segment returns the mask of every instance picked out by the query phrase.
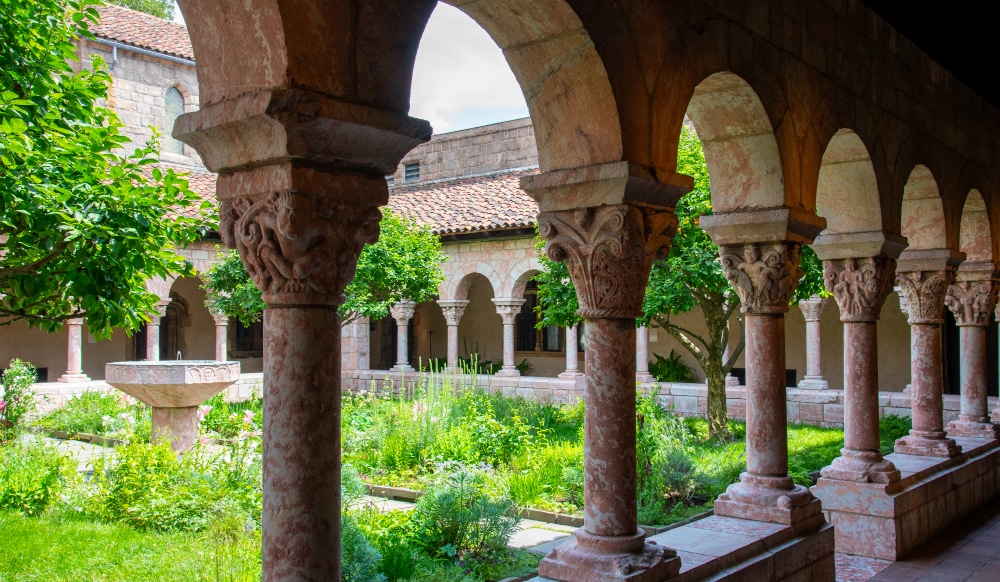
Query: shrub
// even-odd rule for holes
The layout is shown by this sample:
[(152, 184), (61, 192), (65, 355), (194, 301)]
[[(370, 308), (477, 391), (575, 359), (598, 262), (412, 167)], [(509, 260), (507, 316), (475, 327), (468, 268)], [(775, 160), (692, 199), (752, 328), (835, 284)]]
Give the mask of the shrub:
[(38, 423), (45, 429), (65, 431), (71, 433), (81, 433), (94, 434), (129, 441), (148, 442), (151, 423), (151, 408), (126, 395), (117, 392), (107, 393), (88, 391), (69, 399), (63, 407), (52, 411), (41, 418)]
[(666, 382), (690, 383), (695, 381), (694, 371), (681, 361), (681, 355), (676, 353), (672, 348), (669, 357), (665, 358), (658, 354), (654, 353), (655, 360), (649, 363), (649, 371), (657, 381)]
[(242, 402), (231, 403), (225, 400), (225, 392), (220, 392), (211, 398), (199, 407), (201, 422), (200, 430), (204, 433), (215, 434), (222, 438), (231, 439), (255, 433), (262, 425), (262, 400), (255, 395), (249, 400)]
[(0, 379), (0, 440), (7, 440), (12, 438), (24, 417), (34, 410), (35, 404), (33, 386), (37, 379), (37, 371), (31, 364), (15, 358), (11, 360), (7, 368)]
[(346, 582), (385, 582), (387, 578), (378, 571), (382, 559), (381, 553), (372, 546), (352, 519), (344, 514), (341, 521), (342, 569), (341, 581)]
[(896, 440), (907, 435), (912, 427), (912, 418), (894, 415), (886, 415), (879, 419), (880, 441), (880, 447), (882, 454), (888, 454), (893, 452)]
[(27, 444), (13, 443), (0, 447), (0, 509), (12, 510), (28, 516), (36, 516), (41, 514), (51, 506), (58, 497), (64, 484), (76, 477), (76, 466), (71, 460), (59, 453), (55, 447), (38, 442), (32, 442)]

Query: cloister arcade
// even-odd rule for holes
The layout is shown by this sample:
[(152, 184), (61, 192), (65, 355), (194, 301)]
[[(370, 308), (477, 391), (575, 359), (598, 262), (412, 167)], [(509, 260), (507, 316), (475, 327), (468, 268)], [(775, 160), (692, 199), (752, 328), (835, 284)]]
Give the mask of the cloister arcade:
[[(580, 0), (456, 0), (500, 45), (526, 97), (537, 137), (540, 174), (523, 178), (522, 187), (540, 203), (539, 225), (550, 258), (568, 263), (586, 323), (585, 527), (541, 563), (540, 576), (566, 581), (694, 579), (731, 573), (732, 578), (833, 580), (833, 550), (894, 558), (996, 495), (998, 448), (987, 417), (981, 329), (996, 303), (997, 220), (995, 211), (998, 113), (857, 2), (598, 1)], [(179, 117), (172, 135), (197, 149), (209, 169), (217, 172), (222, 239), (238, 249), (265, 298), (264, 580), (338, 580), (339, 571), (340, 443), (340, 327), (337, 311), (363, 243), (377, 238), (377, 207), (388, 201), (384, 176), (432, 132), (426, 122), (406, 116), (415, 48), (435, 2), (280, 0), (181, 2), (199, 66), (201, 110)], [(747, 321), (747, 472), (715, 504), (715, 539), (737, 532), (756, 541), (693, 565), (683, 547), (648, 543), (636, 522), (635, 431), (635, 324), (651, 262), (666, 252), (676, 228), (675, 204), (693, 182), (675, 171), (678, 137), (687, 115), (705, 144), (715, 213), (700, 223), (718, 245), (725, 272), (741, 296)], [(794, 485), (787, 475), (784, 314), (799, 276), (799, 250), (806, 243), (816, 248), (845, 325), (846, 448), (812, 490)], [(894, 282), (900, 287), (911, 327), (913, 430), (886, 459), (878, 453), (878, 389), (875, 321)], [(963, 327), (963, 413), (952, 427), (942, 425), (940, 327), (946, 304)], [(456, 314), (468, 289), (464, 278), (442, 295)], [(512, 298), (498, 279), (496, 301)]]

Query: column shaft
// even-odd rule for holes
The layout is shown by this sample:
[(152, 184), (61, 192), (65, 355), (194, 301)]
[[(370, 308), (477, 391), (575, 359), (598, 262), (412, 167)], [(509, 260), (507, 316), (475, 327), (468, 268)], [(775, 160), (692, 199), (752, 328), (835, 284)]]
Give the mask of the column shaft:
[(642, 326), (637, 328), (636, 333), (636, 381), (641, 383), (650, 382), (654, 380), (653, 376), (649, 373), (649, 340), (648, 327)]
[(408, 335), (409, 327), (408, 322), (402, 323), (397, 323), (397, 358), (396, 369), (410, 369), (409, 362), (409, 356)]
[(821, 366), (821, 351), (820, 328), (820, 321), (806, 321), (807, 335), (807, 375), (818, 377), (822, 375)]
[(943, 421), (942, 384), (943, 374), (941, 358), (941, 333), (940, 326), (935, 324), (925, 325), (911, 325), (911, 374), (912, 396), (912, 427), (911, 434), (928, 438), (944, 438)]
[(961, 362), (961, 405), (960, 416), (961, 420), (973, 422), (989, 422), (986, 379), (986, 328), (978, 326), (964, 326), (960, 328)]
[(453, 325), (449, 324), (447, 327), (447, 365), (449, 371), (458, 371), (458, 325), (457, 323)]
[(227, 344), (228, 338), (228, 323), (216, 323), (215, 348), (215, 359), (218, 361), (228, 361)]
[(880, 448), (878, 425), (879, 416), (878, 391), (877, 330), (875, 322), (846, 322), (844, 326), (845, 360), (845, 448), (855, 451), (867, 451), (878, 452)]
[(153, 315), (146, 327), (146, 361), (160, 361), (160, 316)]
[(509, 370), (516, 370), (515, 355), (515, 328), (514, 323), (503, 323), (503, 368)]
[(746, 315), (747, 423), (747, 470), (752, 476), (767, 478), (777, 488), (790, 490), (792, 483), (787, 476), (788, 462), (786, 426), (787, 422), (784, 344), (784, 315)]
[(70, 319), (65, 322), (67, 333), (67, 361), (66, 370), (64, 374), (58, 378), (58, 382), (85, 382), (91, 380), (82, 372), (82, 340), (84, 319)]

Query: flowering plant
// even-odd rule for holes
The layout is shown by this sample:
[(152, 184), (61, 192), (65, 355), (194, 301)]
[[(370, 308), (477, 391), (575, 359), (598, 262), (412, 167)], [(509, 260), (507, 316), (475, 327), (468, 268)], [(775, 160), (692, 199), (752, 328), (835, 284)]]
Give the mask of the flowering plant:
[(33, 386), (37, 379), (36, 369), (30, 364), (15, 358), (10, 363), (0, 379), (0, 440), (7, 440), (12, 437), (23, 417), (34, 410), (35, 404)]

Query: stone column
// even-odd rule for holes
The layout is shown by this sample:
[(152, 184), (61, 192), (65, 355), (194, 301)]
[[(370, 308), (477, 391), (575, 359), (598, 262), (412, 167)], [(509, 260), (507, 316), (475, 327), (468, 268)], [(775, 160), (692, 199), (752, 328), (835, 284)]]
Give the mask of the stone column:
[(746, 322), (747, 470), (714, 504), (717, 515), (790, 525), (800, 532), (819, 528), (824, 522), (819, 503), (804, 486), (794, 484), (788, 475), (784, 313), (789, 310), (789, 302), (802, 272), (799, 268), (800, 244), (786, 241), (720, 245), (720, 254), (725, 274), (740, 297)]
[(578, 323), (566, 328), (566, 346), (565, 350), (566, 358), (566, 370), (558, 375), (559, 378), (568, 379), (576, 379), (584, 374), (579, 370), (578, 359)]
[(822, 313), (830, 300), (814, 295), (808, 299), (799, 302), (799, 307), (806, 321), (806, 335), (807, 369), (803, 380), (799, 382), (798, 388), (824, 390), (828, 388), (828, 382), (822, 377), (821, 364), (821, 332), (820, 325)]
[(161, 320), (165, 315), (170, 299), (158, 302), (156, 306), (156, 312), (150, 315), (150, 320), (146, 327), (146, 361), (160, 361), (160, 324)]
[(409, 322), (412, 318), (415, 312), (416, 304), (412, 301), (403, 299), (390, 308), (390, 313), (397, 325), (397, 363), (389, 371), (406, 372), (415, 371), (409, 362), (409, 351), (408, 340)]
[(955, 318), (960, 331), (961, 373), (961, 405), (959, 418), (949, 423), (946, 431), (949, 437), (966, 437), (996, 439), (998, 435), (998, 427), (991, 422), (987, 398), (987, 373), (986, 330), (990, 321), (990, 312), (994, 309), (997, 299), (997, 288), (994, 277), (996, 273), (993, 264), (973, 263), (963, 263), (958, 272), (956, 283), (949, 286), (945, 301)]
[(492, 302), (496, 305), (497, 313), (501, 316), (503, 323), (503, 365), (501, 370), (497, 372), (496, 376), (519, 377), (520, 373), (516, 367), (515, 358), (515, 319), (520, 312), (525, 301), (524, 299), (506, 298), (493, 298)]
[(912, 428), (909, 435), (896, 441), (894, 452), (904, 454), (950, 457), (958, 455), (962, 450), (952, 439), (946, 438), (943, 423), (943, 382), (941, 325), (944, 321), (943, 313), (946, 293), (955, 276), (955, 268), (949, 256), (936, 257), (933, 251), (909, 251), (911, 258), (901, 257), (897, 271), (897, 282), (904, 297), (911, 330), (911, 384)]
[(580, 307), (579, 314), (586, 320), (586, 351), (589, 372), (585, 380), (584, 525), (572, 539), (550, 553), (539, 566), (539, 576), (562, 581), (597, 580), (660, 581), (676, 575), (680, 565), (673, 550), (645, 542), (645, 534), (638, 528), (636, 487), (635, 362), (636, 317), (640, 316), (646, 283), (653, 258), (665, 256), (678, 221), (671, 211), (620, 204), (581, 209), (539, 213), (539, 232), (547, 242), (547, 254), (551, 260), (565, 261), (576, 288)]
[(465, 310), (469, 303), (469, 300), (462, 300), (455, 299), (451, 300), (438, 300), (447, 324), (447, 366), (445, 371), (449, 373), (456, 373), (460, 372), (458, 364), (458, 327)]
[(641, 383), (653, 382), (655, 379), (649, 371), (649, 342), (648, 327), (644, 326), (639, 326), (636, 332), (636, 363), (637, 367), (636, 376), (636, 382)]
[(888, 483), (899, 480), (901, 474), (891, 462), (883, 459), (880, 449), (879, 429), (877, 323), (884, 300), (892, 290), (895, 273), (895, 259), (883, 256), (865, 258), (824, 259), (824, 278), (827, 289), (833, 294), (840, 310), (840, 318), (844, 325), (845, 444), (840, 456), (820, 472), (824, 478), (860, 482)]
[(83, 326), (86, 321), (82, 318), (67, 319), (65, 323), (67, 331), (67, 365), (65, 373), (58, 378), (58, 382), (64, 382), (68, 383), (79, 382), (86, 382), (91, 381), (89, 377), (82, 372), (82, 346)]
[(215, 359), (218, 361), (228, 361), (228, 331), (229, 315), (212, 313), (215, 324)]

